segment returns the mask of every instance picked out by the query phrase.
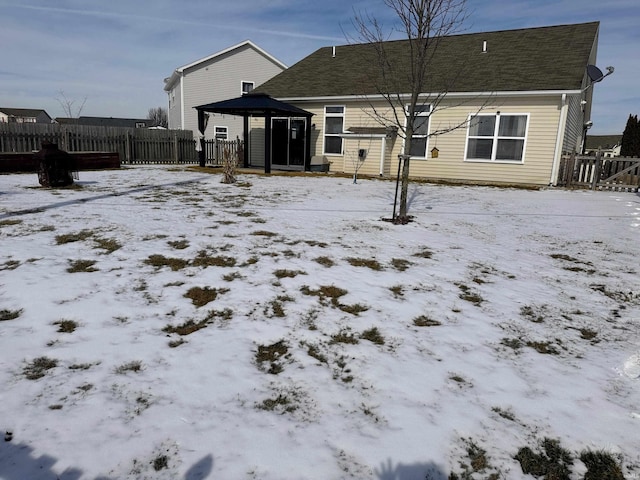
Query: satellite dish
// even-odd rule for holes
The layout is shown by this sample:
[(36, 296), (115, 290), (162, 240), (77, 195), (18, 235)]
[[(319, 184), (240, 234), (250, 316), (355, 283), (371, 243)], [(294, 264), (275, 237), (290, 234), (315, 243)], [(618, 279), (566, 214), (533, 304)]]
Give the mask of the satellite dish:
[(593, 65), (588, 65), (587, 68), (587, 74), (593, 83), (594, 82), (598, 82), (604, 78), (604, 74), (603, 73), (597, 66)]

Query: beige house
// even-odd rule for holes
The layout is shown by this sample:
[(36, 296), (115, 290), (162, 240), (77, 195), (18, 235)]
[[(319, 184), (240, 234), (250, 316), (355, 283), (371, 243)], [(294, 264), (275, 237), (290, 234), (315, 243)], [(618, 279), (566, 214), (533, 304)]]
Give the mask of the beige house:
[[(430, 74), (419, 100), (419, 119), (412, 143), (410, 176), (417, 178), (475, 183), (545, 185), (556, 184), (561, 154), (581, 150), (590, 118), (593, 87), (586, 66), (595, 64), (599, 22), (588, 23), (450, 36), (442, 38), (430, 64)], [(393, 78), (395, 90), (382, 93), (375, 53), (370, 43), (321, 48), (261, 86), (256, 90), (313, 113), (311, 128), (311, 164), (328, 161), (331, 171), (391, 177), (397, 175), (398, 155), (403, 152), (404, 139), (393, 112), (402, 112), (410, 90), (403, 78)], [(397, 71), (408, 71), (408, 40), (383, 42), (387, 55), (397, 63)], [(259, 133), (265, 127), (256, 118), (252, 122), (252, 137), (250, 164), (260, 166), (264, 155)]]
[[(164, 88), (168, 96), (168, 128), (198, 131), (197, 113), (194, 107), (205, 103), (233, 98), (248, 93), (258, 86), (286, 69), (285, 65), (252, 42), (248, 40), (175, 69), (170, 76), (164, 80)], [(204, 138), (211, 139), (232, 140), (243, 137), (243, 119), (234, 116), (210, 115)]]

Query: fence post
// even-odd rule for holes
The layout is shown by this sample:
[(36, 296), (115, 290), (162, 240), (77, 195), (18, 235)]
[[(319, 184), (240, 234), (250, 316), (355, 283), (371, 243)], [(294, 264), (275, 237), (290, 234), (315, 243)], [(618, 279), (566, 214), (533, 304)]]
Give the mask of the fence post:
[(593, 176), (591, 186), (591, 190), (595, 190), (597, 188), (597, 184), (600, 182), (600, 178), (602, 171), (602, 153), (599, 148), (596, 154)]
[(126, 160), (128, 164), (132, 164), (132, 156), (131, 154), (132, 150), (132, 146), (131, 135), (129, 131), (127, 131), (125, 135), (125, 150), (126, 150), (125, 154)]
[(175, 164), (178, 164), (179, 163), (179, 159), (178, 142), (177, 133), (174, 133), (173, 138), (174, 156), (174, 160)]
[(572, 184), (574, 179), (575, 165), (575, 161), (576, 153), (574, 149), (570, 155), (565, 175), (566, 175), (566, 188), (570, 188)]

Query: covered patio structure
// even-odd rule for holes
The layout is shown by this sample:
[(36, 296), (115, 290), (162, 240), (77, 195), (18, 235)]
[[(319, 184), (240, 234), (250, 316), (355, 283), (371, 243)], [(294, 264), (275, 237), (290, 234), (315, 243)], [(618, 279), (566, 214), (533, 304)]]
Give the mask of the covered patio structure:
[(205, 167), (204, 134), (206, 127), (206, 113), (213, 113), (240, 116), (244, 118), (243, 138), (244, 142), (244, 168), (249, 167), (249, 117), (265, 117), (265, 155), (264, 170), (266, 174), (271, 172), (273, 154), (287, 155), (287, 160), (293, 151), (295, 155), (294, 165), (298, 165), (306, 171), (310, 171), (311, 157), (311, 118), (313, 114), (297, 107), (277, 100), (265, 94), (257, 93), (250, 93), (240, 97), (195, 107), (198, 113), (198, 127), (200, 134), (200, 143), (199, 160), (200, 166)]

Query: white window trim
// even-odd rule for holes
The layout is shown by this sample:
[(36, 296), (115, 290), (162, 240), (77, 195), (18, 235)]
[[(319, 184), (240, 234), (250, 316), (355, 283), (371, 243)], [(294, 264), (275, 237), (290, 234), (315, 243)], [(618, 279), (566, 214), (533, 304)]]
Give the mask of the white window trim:
[[(343, 123), (342, 130), (344, 131), (344, 128), (346, 116), (346, 105), (325, 105), (324, 108), (323, 131), (322, 145), (323, 147), (323, 155), (332, 156), (344, 156), (344, 139), (340, 136), (343, 132), (334, 134), (326, 134), (326, 121), (327, 117), (340, 117), (343, 119)], [(341, 137), (341, 153), (329, 153), (325, 152), (326, 144), (325, 140), (327, 136), (334, 137)], [(342, 108), (342, 113), (327, 113), (327, 108)]]
[[(229, 138), (229, 130), (227, 126), (224, 126), (216, 125), (215, 124), (213, 134), (214, 132), (214, 139), (217, 140), (222, 140), (227, 141)], [(218, 132), (216, 131), (219, 129), (223, 129), (225, 130), (224, 135), (225, 133), (226, 138), (222, 139), (218, 139), (217, 136)]]
[[(433, 113), (433, 106), (430, 104), (417, 104), (416, 107), (429, 107), (429, 112), (421, 112), (418, 114), (416, 114), (416, 118), (418, 117), (425, 116), (429, 118), (428, 123), (428, 133), (425, 135), (421, 134), (419, 135), (413, 134), (412, 138), (427, 138), (427, 141), (425, 145), (425, 152), (424, 156), (411, 156), (411, 159), (422, 160), (428, 160), (430, 134), (431, 128), (431, 118), (430, 118)], [(408, 113), (409, 105), (405, 105), (405, 129), (407, 125)], [(404, 151), (404, 147), (406, 140), (406, 138), (403, 142), (403, 153)]]
[[(525, 159), (528, 139), (528, 132), (530, 124), (530, 113), (505, 112), (501, 113), (489, 113), (471, 114), (468, 116), (467, 129), (464, 154), (464, 161), (471, 163), (487, 163), (500, 164), (521, 165), (525, 163)], [(524, 137), (501, 137), (498, 135), (499, 129), (499, 121), (495, 122), (493, 137), (479, 137), (475, 136), (470, 138), (492, 138), (493, 142), (491, 159), (474, 159), (467, 158), (470, 135), (469, 134), (472, 118), (477, 116), (491, 116), (495, 117), (508, 116), (526, 116), (526, 124)], [(520, 161), (512, 160), (496, 160), (497, 146), (499, 139), (510, 140), (524, 140), (522, 158)]]
[[(251, 92), (255, 87), (255, 82), (251, 81), (243, 80), (241, 80), (241, 85), (240, 94), (243, 95), (244, 95)], [(244, 92), (244, 90), (243, 88), (245, 84), (250, 84), (252, 85), (252, 89), (248, 92)]]

